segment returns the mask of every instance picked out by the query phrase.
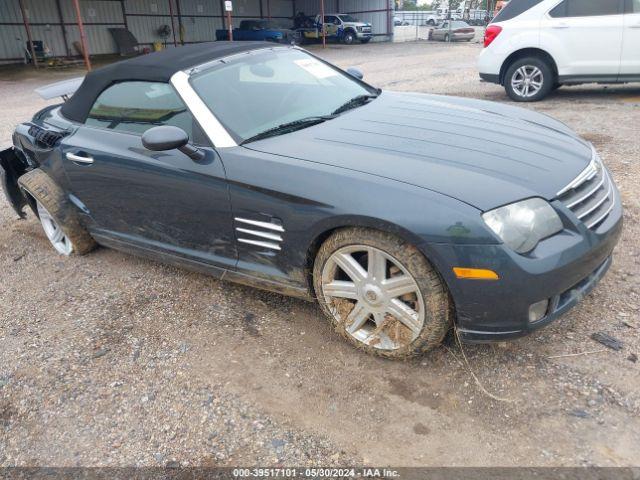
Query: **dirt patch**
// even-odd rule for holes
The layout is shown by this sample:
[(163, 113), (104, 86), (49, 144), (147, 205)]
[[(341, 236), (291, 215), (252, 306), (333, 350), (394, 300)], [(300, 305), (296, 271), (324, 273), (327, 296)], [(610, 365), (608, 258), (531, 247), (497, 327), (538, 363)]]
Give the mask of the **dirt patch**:
[(429, 435), (432, 431), (426, 426), (421, 423), (418, 423), (413, 426), (413, 432), (419, 435)]
[(16, 412), (12, 404), (6, 399), (2, 399), (0, 402), (0, 425), (5, 427), (9, 425), (9, 423), (16, 414)]
[(613, 136), (597, 133), (590, 132), (581, 134), (582, 138), (586, 140), (591, 143), (598, 148), (608, 144), (613, 140)]

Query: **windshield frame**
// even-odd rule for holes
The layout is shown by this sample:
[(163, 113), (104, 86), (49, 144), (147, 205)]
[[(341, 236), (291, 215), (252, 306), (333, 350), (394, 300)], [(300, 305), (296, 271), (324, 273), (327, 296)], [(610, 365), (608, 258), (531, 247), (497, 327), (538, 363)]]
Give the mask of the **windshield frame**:
[(320, 62), (357, 84), (373, 95), (379, 95), (381, 90), (372, 86), (338, 67), (328, 62), (308, 51), (295, 45), (289, 46), (268, 46), (231, 55), (206, 62), (177, 73), (171, 78), (171, 82), (180, 96), (200, 125), (202, 129), (216, 148), (231, 148), (242, 144), (244, 139), (225, 127), (223, 123), (197, 93), (191, 82), (193, 76), (202, 73), (218, 66), (223, 65), (248, 55), (254, 55), (262, 53), (266, 50), (279, 51), (298, 50)]

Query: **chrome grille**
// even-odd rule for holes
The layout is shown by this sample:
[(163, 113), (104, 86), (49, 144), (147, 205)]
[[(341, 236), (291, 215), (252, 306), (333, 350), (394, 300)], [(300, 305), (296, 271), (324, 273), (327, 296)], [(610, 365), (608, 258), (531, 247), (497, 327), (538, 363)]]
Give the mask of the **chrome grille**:
[(595, 229), (604, 221), (614, 208), (615, 202), (613, 183), (606, 169), (594, 150), (592, 162), (573, 182), (558, 193), (558, 198), (568, 208), (590, 229)]

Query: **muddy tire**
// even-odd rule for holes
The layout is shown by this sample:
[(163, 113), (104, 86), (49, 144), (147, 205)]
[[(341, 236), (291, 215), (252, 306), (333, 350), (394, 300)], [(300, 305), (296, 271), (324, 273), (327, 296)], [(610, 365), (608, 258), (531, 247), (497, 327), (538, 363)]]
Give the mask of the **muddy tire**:
[(68, 254), (83, 255), (97, 247), (95, 242), (81, 223), (75, 208), (68, 200), (61, 188), (43, 171), (39, 169), (35, 169), (18, 178), (18, 183), (22, 189), (28, 193), (33, 199), (32, 207), (42, 222), (42, 216), (38, 212), (46, 211), (72, 244)]
[(449, 296), (443, 280), (417, 248), (395, 236), (384, 232), (362, 228), (349, 228), (336, 231), (321, 246), (315, 258), (313, 273), (314, 291), (323, 312), (327, 315), (336, 331), (354, 345), (368, 353), (392, 359), (402, 359), (419, 355), (439, 345), (452, 325), (452, 311)]

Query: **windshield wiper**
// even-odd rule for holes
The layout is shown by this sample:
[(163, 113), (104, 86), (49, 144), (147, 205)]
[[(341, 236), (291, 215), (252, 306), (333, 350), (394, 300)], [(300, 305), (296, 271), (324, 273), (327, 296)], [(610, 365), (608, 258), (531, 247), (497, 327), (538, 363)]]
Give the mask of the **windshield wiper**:
[(366, 94), (364, 95), (360, 95), (353, 98), (348, 101), (342, 105), (332, 112), (333, 115), (337, 115), (344, 112), (357, 107), (361, 106), (378, 97), (378, 94)]
[(336, 115), (324, 115), (320, 116), (312, 116), (290, 122), (285, 123), (269, 129), (255, 135), (243, 141), (241, 144), (244, 144), (262, 139), (280, 135), (312, 126), (334, 118)]

